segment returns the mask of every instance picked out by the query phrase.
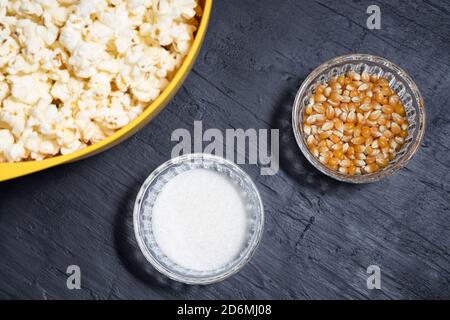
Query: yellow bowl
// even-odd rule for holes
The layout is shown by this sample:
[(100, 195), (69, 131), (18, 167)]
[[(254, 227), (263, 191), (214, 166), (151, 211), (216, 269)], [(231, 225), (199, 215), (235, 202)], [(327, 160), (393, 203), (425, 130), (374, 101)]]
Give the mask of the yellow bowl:
[(101, 152), (119, 143), (130, 136), (145, 125), (158, 114), (180, 87), (194, 63), (199, 52), (205, 35), (210, 15), (213, 0), (204, 0), (200, 1), (203, 11), (193, 44), (188, 54), (185, 58), (181, 66), (170, 83), (160, 96), (147, 107), (142, 114), (127, 125), (102, 141), (70, 154), (58, 156), (39, 161), (29, 161), (13, 163), (0, 163), (0, 182), (29, 174), (62, 164), (85, 158)]

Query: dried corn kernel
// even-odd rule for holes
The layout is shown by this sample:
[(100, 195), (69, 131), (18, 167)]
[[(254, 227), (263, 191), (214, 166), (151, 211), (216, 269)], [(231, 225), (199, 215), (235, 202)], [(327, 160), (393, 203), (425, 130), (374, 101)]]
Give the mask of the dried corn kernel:
[(307, 145), (314, 157), (329, 168), (342, 174), (357, 175), (373, 173), (385, 167), (395, 158), (395, 154), (406, 141), (408, 125), (405, 109), (399, 97), (391, 88), (388, 80), (377, 75), (370, 75), (366, 72), (359, 74), (353, 70), (345, 75), (336, 76), (327, 83), (319, 85), (314, 91), (304, 112), (303, 130), (306, 136)]

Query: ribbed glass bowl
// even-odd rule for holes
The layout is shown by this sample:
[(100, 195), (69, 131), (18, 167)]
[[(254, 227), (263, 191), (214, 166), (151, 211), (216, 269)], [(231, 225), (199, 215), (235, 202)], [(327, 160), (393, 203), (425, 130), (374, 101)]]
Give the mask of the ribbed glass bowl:
[[(308, 161), (321, 172), (335, 179), (351, 183), (365, 183), (374, 182), (391, 175), (398, 170), (406, 165), (415, 153), (420, 145), (425, 129), (425, 118), (424, 101), (416, 85), (408, 74), (398, 66), (383, 58), (365, 54), (352, 54), (338, 57), (324, 63), (314, 70), (304, 81), (298, 91), (293, 105), (292, 118), (293, 129), (297, 143)], [(403, 146), (398, 150), (394, 159), (389, 162), (388, 166), (374, 173), (351, 176), (330, 169), (320, 162), (310, 151), (306, 142), (306, 136), (303, 130), (304, 111), (310, 96), (317, 86), (328, 82), (331, 78), (348, 72), (353, 71), (359, 73), (366, 72), (380, 76), (389, 80), (389, 85), (400, 98), (406, 110), (406, 114), (409, 124), (408, 135)]]
[[(256, 249), (262, 236), (264, 221), (264, 214), (263, 205), (258, 190), (248, 175), (235, 164), (223, 158), (207, 154), (188, 154), (167, 161), (150, 174), (140, 189), (135, 203), (133, 220), (136, 239), (141, 250), (147, 260), (160, 272), (171, 279), (188, 284), (207, 284), (220, 281), (236, 273), (249, 261)], [(188, 269), (178, 265), (168, 258), (159, 247), (154, 235), (152, 228), (153, 206), (158, 195), (169, 180), (182, 173), (194, 169), (206, 169), (215, 171), (228, 177), (240, 191), (248, 213), (248, 222), (246, 241), (240, 253), (235, 259), (219, 269), (203, 271)]]

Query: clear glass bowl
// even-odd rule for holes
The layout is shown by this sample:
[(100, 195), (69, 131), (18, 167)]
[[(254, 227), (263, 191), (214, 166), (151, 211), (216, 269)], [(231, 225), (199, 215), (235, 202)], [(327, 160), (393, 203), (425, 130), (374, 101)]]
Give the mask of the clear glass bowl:
[[(188, 284), (207, 284), (220, 281), (236, 273), (249, 261), (256, 249), (262, 236), (264, 221), (264, 214), (263, 205), (258, 190), (248, 175), (234, 163), (219, 157), (207, 154), (188, 154), (167, 161), (150, 174), (140, 189), (135, 203), (133, 220), (136, 239), (141, 250), (147, 260), (160, 272), (171, 279)], [(247, 211), (249, 215), (246, 242), (238, 256), (226, 265), (216, 270), (200, 271), (188, 269), (178, 265), (169, 259), (160, 249), (155, 239), (152, 228), (152, 208), (159, 193), (167, 182), (179, 174), (194, 169), (201, 169), (199, 168), (213, 170), (227, 176), (241, 191), (246, 203)]]
[[(324, 63), (314, 70), (303, 82), (298, 91), (293, 105), (292, 118), (293, 129), (297, 143), (305, 156), (311, 164), (323, 173), (335, 179), (351, 183), (365, 183), (374, 182), (391, 175), (402, 167), (404, 167), (416, 152), (420, 144), (424, 134), (425, 126), (425, 118), (424, 101), (416, 85), (408, 74), (398, 66), (383, 58), (371, 55), (363, 54), (351, 54), (338, 57)], [(389, 80), (390, 87), (397, 93), (405, 107), (407, 117), (409, 122), (408, 135), (403, 146), (397, 153), (395, 158), (389, 162), (388, 166), (374, 173), (356, 176), (345, 175), (330, 169), (321, 163), (310, 151), (306, 142), (306, 136), (303, 131), (304, 110), (308, 102), (308, 98), (317, 86), (329, 81), (332, 77), (343, 74), (351, 70), (360, 73), (365, 71), (371, 74), (376, 74)]]

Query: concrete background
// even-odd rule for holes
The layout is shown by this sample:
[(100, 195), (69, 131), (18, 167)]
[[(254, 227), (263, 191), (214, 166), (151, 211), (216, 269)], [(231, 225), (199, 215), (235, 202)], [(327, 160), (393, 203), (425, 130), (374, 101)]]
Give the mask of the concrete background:
[[(136, 135), (113, 149), (92, 158), (0, 184), (0, 298), (61, 299), (95, 299), (246, 298), (317, 299), (331, 298), (395, 299), (450, 298), (450, 176), (449, 172), (450, 148), (450, 2), (434, 0), (414, 1), (331, 1), (216, 0), (206, 41), (196, 64), (180, 91), (159, 116)], [(256, 165), (243, 165), (260, 190), (266, 210), (266, 227), (261, 246), (252, 260), (239, 274), (221, 283), (204, 287), (181, 285), (160, 277), (144, 260), (134, 241), (131, 219), (133, 204), (140, 185), (157, 166), (169, 158), (175, 143), (170, 141), (171, 132), (179, 127), (192, 130), (194, 120), (203, 120), (203, 128), (233, 128), (280, 129), (281, 169), (276, 176), (261, 176)], [(350, 185), (329, 179), (311, 167), (299, 151), (292, 134), (290, 121), (293, 98), (302, 80), (320, 63), (346, 53), (372, 53), (386, 58), (406, 69), (416, 82), (425, 98), (427, 115), (427, 127), (423, 145), (409, 164), (394, 176), (371, 185)], [(382, 272), (382, 291), (366, 289), (366, 268), (372, 264), (380, 265)], [(70, 291), (66, 287), (66, 267), (73, 264), (80, 265), (82, 273), (82, 289)], [(378, 4), (382, 12), (382, 29), (370, 31), (366, 27), (366, 9), (371, 4)]]

